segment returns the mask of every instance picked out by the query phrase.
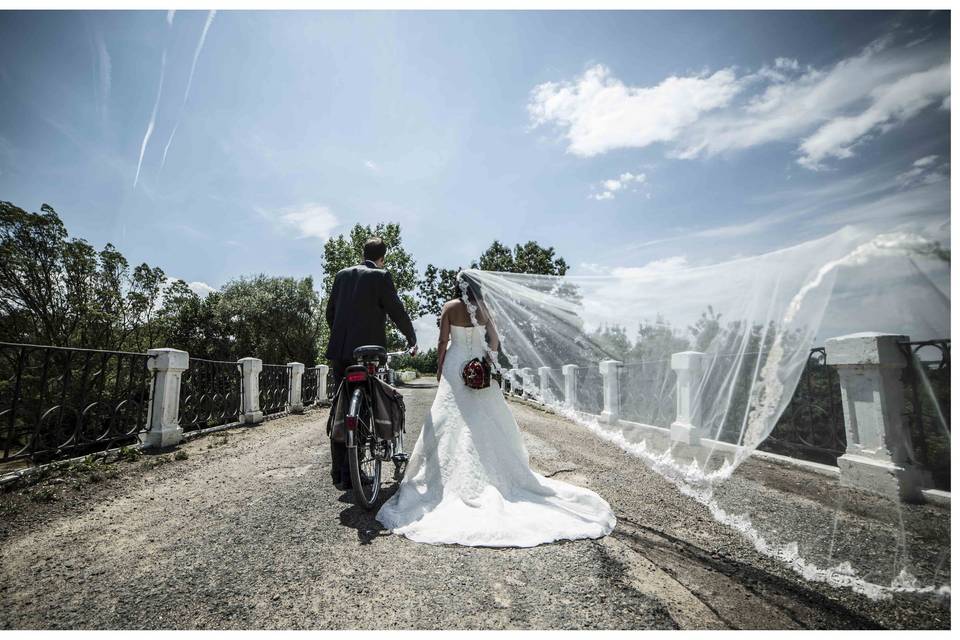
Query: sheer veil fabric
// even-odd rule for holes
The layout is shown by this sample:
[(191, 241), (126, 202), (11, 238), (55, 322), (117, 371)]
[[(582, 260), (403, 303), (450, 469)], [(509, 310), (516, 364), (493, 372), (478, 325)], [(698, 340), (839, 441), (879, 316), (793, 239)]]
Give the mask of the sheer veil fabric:
[[(950, 556), (949, 518), (931, 516), (930, 509), (892, 495), (877, 495), (850, 488), (834, 478), (807, 473), (794, 490), (783, 490), (787, 471), (762, 471), (752, 462), (790, 403), (813, 349), (836, 337), (868, 331), (907, 335), (913, 340), (950, 338), (949, 238), (902, 230), (883, 232), (860, 227), (846, 227), (830, 235), (770, 253), (700, 266), (662, 262), (593, 276), (549, 276), (464, 270), (460, 281), (478, 293), (500, 336), (498, 369), (535, 375), (538, 382), (524, 392), (640, 459), (678, 486), (678, 499), (694, 498), (707, 506), (715, 519), (739, 531), (759, 552), (785, 562), (804, 577), (854, 589), (872, 598), (889, 598), (901, 593), (949, 594)], [(915, 456), (908, 428), (884, 446)], [(949, 423), (934, 414), (931, 434), (949, 447)], [(465, 402), (441, 383), (440, 404)], [(824, 412), (826, 387), (822, 387), (807, 410)], [(505, 407), (497, 401), (497, 427), (510, 424)], [(904, 360), (922, 381), (926, 371), (917, 359)], [(601, 513), (592, 496), (582, 502), (592, 518)], [(839, 417), (838, 449), (842, 454), (844, 421)], [(467, 419), (485, 411), (465, 403)], [(496, 468), (522, 467), (520, 459)], [(573, 383), (575, 400), (570, 402), (568, 381)], [(600, 419), (600, 414), (611, 412), (619, 419)], [(823, 437), (823, 424), (817, 422), (817, 437)], [(453, 411), (440, 408), (441, 418)]]
[(484, 326), (469, 327), (451, 326), (451, 344), (447, 352), (436, 396), (413, 450), (399, 490), (381, 508), (376, 517), (385, 527), (416, 542), (491, 547), (529, 547), (564, 539), (599, 538), (611, 532), (617, 521), (607, 502), (592, 491), (539, 475), (529, 468), (529, 458), (518, 426), (496, 383), (482, 390), (468, 388), (460, 379), (461, 364), (485, 353)]

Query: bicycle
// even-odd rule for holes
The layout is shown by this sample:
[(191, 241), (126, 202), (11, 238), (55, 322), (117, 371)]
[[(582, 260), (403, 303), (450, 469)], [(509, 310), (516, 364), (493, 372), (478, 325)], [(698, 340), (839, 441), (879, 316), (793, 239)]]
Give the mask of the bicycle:
[[(395, 479), (400, 477), (401, 468), (409, 459), (403, 448), (403, 429), (398, 429), (391, 438), (382, 438), (375, 426), (370, 378), (375, 377), (389, 383), (392, 379), (389, 361), (393, 356), (404, 355), (403, 351), (389, 353), (381, 346), (364, 346), (356, 348), (353, 354), (356, 364), (346, 368), (344, 381), (350, 398), (345, 417), (347, 455), (354, 495), (358, 502), (369, 510), (374, 504), (380, 494), (382, 462), (393, 461), (395, 469)], [(364, 475), (370, 482), (363, 483)]]

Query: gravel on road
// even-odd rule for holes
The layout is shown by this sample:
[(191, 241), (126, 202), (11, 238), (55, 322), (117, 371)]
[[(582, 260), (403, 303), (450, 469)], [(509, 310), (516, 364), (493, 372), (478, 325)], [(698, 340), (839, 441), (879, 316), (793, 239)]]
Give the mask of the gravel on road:
[[(737, 533), (715, 522), (705, 507), (681, 495), (669, 482), (585, 428), (531, 406), (511, 402), (537, 471), (595, 490), (609, 501), (619, 518), (615, 531), (605, 539), (564, 542), (527, 549), (496, 549), (418, 544), (384, 530), (373, 516), (329, 483), (329, 450), (325, 434), (326, 408), (191, 439), (172, 453), (148, 455), (78, 477), (58, 476), (0, 494), (0, 628), (236, 628), (652, 629), (949, 627), (949, 603), (919, 597), (875, 602), (848, 591), (807, 583), (787, 568), (756, 553)], [(407, 447), (411, 449), (435, 393), (434, 385), (424, 379), (403, 389), (407, 404)], [(397, 489), (395, 481), (383, 491), (385, 500)]]

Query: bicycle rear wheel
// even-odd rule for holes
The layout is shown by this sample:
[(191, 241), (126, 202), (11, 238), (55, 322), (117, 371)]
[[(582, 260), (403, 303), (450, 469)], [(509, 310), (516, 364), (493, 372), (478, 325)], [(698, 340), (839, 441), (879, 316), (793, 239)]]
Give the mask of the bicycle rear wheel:
[(357, 502), (368, 510), (374, 505), (379, 495), (381, 472), (381, 462), (375, 454), (375, 442), (372, 430), (373, 421), (369, 403), (366, 396), (361, 389), (356, 389), (353, 394), (349, 409), (350, 414), (357, 417), (356, 429), (347, 433), (347, 455), (354, 495)]

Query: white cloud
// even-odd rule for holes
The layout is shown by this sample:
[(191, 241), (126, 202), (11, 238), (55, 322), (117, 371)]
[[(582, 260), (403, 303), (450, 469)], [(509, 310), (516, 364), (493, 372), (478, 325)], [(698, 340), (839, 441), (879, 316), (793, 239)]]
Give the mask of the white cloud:
[(597, 263), (580, 262), (579, 269), (589, 274), (605, 274), (609, 269)]
[(419, 350), (424, 352), (432, 348), (436, 348), (439, 340), (439, 329), (436, 315), (429, 314), (419, 317), (413, 321), (413, 325), (417, 339), (417, 343)]
[(949, 50), (935, 43), (910, 48), (892, 46), (898, 37), (895, 33), (876, 40), (856, 54), (825, 68), (804, 67), (797, 59), (779, 57), (755, 71), (725, 68), (720, 71), (669, 77), (652, 86), (629, 86), (600, 64), (570, 81), (543, 83), (532, 90), (527, 107), (533, 126), (555, 125), (566, 139), (568, 152), (587, 157), (622, 148), (641, 148), (657, 143), (666, 143), (668, 156), (689, 159), (753, 147), (773, 142), (797, 143), (798, 162), (809, 169), (820, 168), (825, 161), (851, 157), (855, 147), (894, 128), (934, 104), (949, 109)]
[(615, 198), (615, 193), (624, 189), (631, 184), (642, 184), (646, 182), (646, 173), (635, 174), (626, 172), (619, 175), (619, 177), (605, 180), (600, 183), (601, 190), (600, 193), (592, 194), (588, 197), (599, 201), (608, 200)]
[(200, 281), (195, 281), (187, 283), (188, 287), (201, 298), (205, 297), (209, 294), (217, 290), (204, 282)]
[(950, 90), (950, 74), (949, 63), (934, 68), (905, 76), (887, 85), (879, 87), (871, 92), (872, 104), (858, 114), (838, 117), (828, 122), (803, 141), (799, 148), (803, 154), (799, 160), (800, 164), (813, 169), (820, 168), (826, 158), (847, 158), (854, 155), (852, 148), (876, 132), (883, 132), (913, 117), (923, 109), (941, 100)]
[(263, 217), (276, 222), (285, 227), (295, 229), (300, 233), (299, 238), (315, 238), (325, 241), (331, 236), (333, 231), (339, 224), (339, 220), (329, 208), (318, 204), (309, 203), (302, 205), (274, 211), (269, 211), (262, 209), (256, 209)]
[(610, 272), (611, 276), (624, 278), (646, 278), (657, 275), (664, 274), (688, 268), (690, 266), (686, 256), (674, 256), (666, 258), (652, 261), (640, 267), (619, 267), (613, 268)]
[(684, 128), (696, 121), (703, 113), (726, 105), (740, 90), (733, 69), (683, 77), (671, 76), (654, 87), (630, 87), (612, 76), (609, 68), (596, 64), (575, 81), (543, 83), (533, 89), (527, 109), (535, 125), (556, 124), (566, 129), (569, 152), (588, 157), (619, 148), (642, 147), (655, 143), (674, 140)]
[(909, 169), (897, 175), (894, 182), (901, 188), (906, 188), (937, 183), (949, 179), (949, 162), (937, 163), (939, 156), (935, 155), (929, 155), (916, 160)]
[(366, 160), (364, 163), (364, 166), (372, 171), (379, 171), (380, 167), (374, 161), (370, 160)]

